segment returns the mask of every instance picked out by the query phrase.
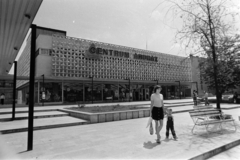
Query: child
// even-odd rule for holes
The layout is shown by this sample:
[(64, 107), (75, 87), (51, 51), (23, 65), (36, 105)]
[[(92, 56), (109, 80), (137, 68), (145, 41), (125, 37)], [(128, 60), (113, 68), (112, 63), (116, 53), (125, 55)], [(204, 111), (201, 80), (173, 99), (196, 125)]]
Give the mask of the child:
[(167, 114), (167, 119), (166, 134), (166, 139), (169, 139), (169, 129), (170, 129), (174, 139), (177, 140), (177, 138), (174, 128), (174, 120), (172, 114), (172, 109), (168, 109)]

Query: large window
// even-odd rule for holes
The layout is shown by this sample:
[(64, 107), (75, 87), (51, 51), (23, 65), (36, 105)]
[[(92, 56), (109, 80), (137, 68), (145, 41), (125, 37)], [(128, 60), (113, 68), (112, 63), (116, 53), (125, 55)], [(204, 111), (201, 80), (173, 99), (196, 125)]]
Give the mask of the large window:
[(122, 101), (129, 101), (129, 95), (130, 97), (129, 90), (129, 85), (125, 84), (119, 84), (119, 100)]
[(63, 84), (64, 88), (63, 87), (64, 91), (64, 102), (66, 103), (70, 102), (83, 101), (83, 84), (81, 83), (74, 83), (68, 82), (70, 83), (65, 83)]
[(118, 101), (119, 97), (119, 93), (118, 86), (117, 84), (103, 84), (103, 100), (106, 101)]
[(44, 101), (43, 100), (42, 97), (43, 99), (43, 93), (45, 94), (44, 98), (45, 96), (44, 102), (62, 102), (62, 83), (52, 82), (46, 82), (45, 81), (44, 86), (42, 82), (40, 82), (40, 102)]
[(94, 102), (98, 101), (102, 101), (102, 84), (93, 84), (93, 86), (92, 86), (91, 82), (90, 84), (84, 84), (85, 96), (85, 101), (87, 102), (96, 101)]

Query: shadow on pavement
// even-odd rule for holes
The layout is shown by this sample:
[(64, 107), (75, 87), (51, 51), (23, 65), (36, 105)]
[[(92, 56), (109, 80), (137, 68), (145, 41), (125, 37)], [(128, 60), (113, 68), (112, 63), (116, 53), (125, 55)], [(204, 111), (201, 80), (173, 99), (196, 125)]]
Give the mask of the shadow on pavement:
[(153, 143), (150, 141), (146, 142), (144, 142), (143, 147), (147, 149), (151, 149), (157, 146), (158, 145), (160, 144), (154, 143)]

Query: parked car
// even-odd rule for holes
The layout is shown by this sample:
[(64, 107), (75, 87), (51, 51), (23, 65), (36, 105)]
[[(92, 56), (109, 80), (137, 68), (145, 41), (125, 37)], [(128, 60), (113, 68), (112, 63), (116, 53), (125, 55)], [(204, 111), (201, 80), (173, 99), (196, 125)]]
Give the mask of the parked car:
[(223, 102), (234, 103), (240, 103), (240, 94), (236, 93), (237, 94), (233, 93), (224, 93), (222, 96), (222, 100)]

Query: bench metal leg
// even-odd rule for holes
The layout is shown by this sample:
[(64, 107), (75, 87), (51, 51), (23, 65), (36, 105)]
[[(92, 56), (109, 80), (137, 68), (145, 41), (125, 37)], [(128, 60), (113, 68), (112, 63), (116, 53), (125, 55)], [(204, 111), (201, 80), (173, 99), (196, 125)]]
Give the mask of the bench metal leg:
[(194, 123), (194, 125), (191, 131), (192, 131), (192, 134), (194, 134), (193, 131), (196, 125)]
[(237, 130), (237, 128), (234, 120), (232, 121), (233, 123), (233, 125), (235, 129), (235, 133)]
[(193, 135), (195, 133), (193, 131), (199, 119), (198, 118), (195, 122), (193, 119), (194, 125), (191, 131)]

